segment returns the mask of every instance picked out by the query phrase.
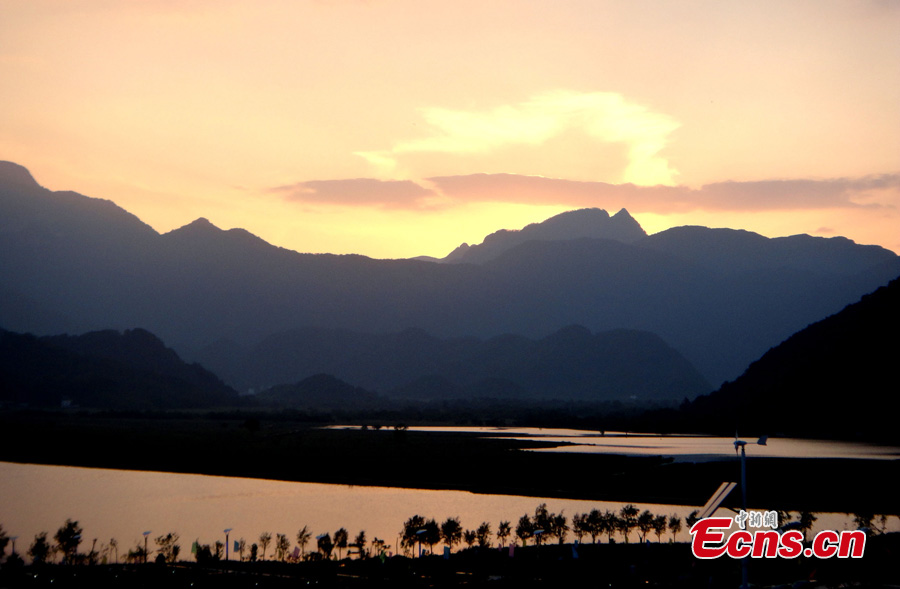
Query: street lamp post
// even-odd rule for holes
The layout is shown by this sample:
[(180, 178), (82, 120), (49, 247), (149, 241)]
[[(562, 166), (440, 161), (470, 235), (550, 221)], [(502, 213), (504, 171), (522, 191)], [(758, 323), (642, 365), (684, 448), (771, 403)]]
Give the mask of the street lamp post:
[(421, 529), (416, 532), (416, 533), (418, 545), (419, 546), (418, 551), (418, 556), (420, 559), (422, 554), (421, 547), (421, 537), (426, 531), (426, 529)]
[(228, 561), (229, 559), (229, 535), (233, 528), (229, 528), (224, 530), (225, 536), (226, 534), (225, 553), (225, 560)]
[(144, 538), (144, 559), (145, 564), (147, 563), (148, 555), (148, 547), (147, 545), (148, 541), (148, 537), (151, 532), (152, 531), (146, 531), (142, 534)]
[[(740, 440), (736, 437), (734, 443), (735, 451), (740, 454), (741, 474), (742, 508), (746, 514), (747, 508), (747, 493), (746, 470), (746, 441)], [(742, 557), (742, 580), (741, 589), (749, 589), (748, 572), (748, 560), (749, 556)], [(757, 444), (765, 447), (768, 436), (763, 436), (758, 439)]]

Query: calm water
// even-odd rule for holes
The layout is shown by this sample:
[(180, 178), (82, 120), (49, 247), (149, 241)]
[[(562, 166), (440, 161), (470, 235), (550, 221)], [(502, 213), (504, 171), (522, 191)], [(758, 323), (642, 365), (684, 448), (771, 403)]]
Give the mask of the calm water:
[[(545, 501), (552, 512), (563, 511), (566, 515), (598, 509), (620, 509), (623, 504), (480, 494), (454, 491), (436, 491), (298, 483), (228, 477), (19, 464), (0, 462), (0, 520), (9, 536), (18, 535), (17, 551), (24, 553), (36, 533), (47, 531), (52, 535), (67, 518), (77, 519), (84, 529), (82, 551), (89, 551), (92, 538), (98, 538), (97, 547), (115, 537), (122, 555), (142, 541), (142, 531), (150, 530), (150, 539), (172, 531), (180, 534), (182, 550), (187, 554), (194, 539), (211, 544), (224, 537), (223, 529), (233, 528), (230, 539), (246, 538), (248, 547), (262, 532), (285, 533), (294, 544), (297, 531), (306, 524), (314, 536), (346, 527), (352, 539), (362, 529), (370, 542), (376, 536), (394, 547), (405, 520), (417, 514), (440, 521), (459, 516), (463, 527), (474, 529), (483, 521), (489, 521), (494, 532), (502, 519), (515, 523), (524, 513), (533, 514), (536, 505)], [(687, 515), (693, 507), (639, 505), (656, 513)]]
[[(435, 431), (480, 433), (487, 437), (502, 435), (518, 439), (557, 443), (559, 447), (535, 450), (546, 452), (581, 452), (638, 455), (659, 455), (672, 457), (679, 461), (691, 461), (714, 460), (735, 456), (734, 438), (690, 435), (661, 435), (618, 432), (604, 432), (563, 429), (476, 427), (410, 427), (411, 431)], [(783, 438), (769, 438), (765, 446), (756, 445), (757, 438), (743, 438), (747, 443), (747, 456), (773, 457), (879, 459), (900, 459), (900, 447), (883, 446), (854, 442)], [(338, 428), (354, 428), (357, 426), (334, 426)]]
[[(533, 514), (536, 505), (545, 501), (552, 512), (562, 512), (569, 516), (595, 508), (619, 511), (621, 503), (565, 500), (477, 494), (454, 491), (436, 491), (298, 483), (227, 477), (19, 464), (0, 462), (0, 521), (9, 536), (18, 536), (17, 551), (24, 555), (35, 534), (45, 530), (51, 536), (67, 518), (77, 519), (84, 529), (82, 551), (88, 551), (95, 537), (98, 550), (113, 537), (118, 541), (120, 558), (142, 541), (142, 531), (151, 531), (150, 539), (173, 531), (181, 535), (182, 556), (190, 559), (189, 548), (194, 539), (211, 544), (224, 538), (223, 529), (232, 528), (231, 540), (245, 538), (249, 547), (265, 531), (286, 534), (293, 544), (298, 530), (306, 524), (314, 536), (345, 527), (352, 538), (363, 529), (369, 541), (378, 536), (394, 548), (404, 520), (416, 514), (442, 521), (449, 517), (460, 517), (463, 527), (474, 529), (483, 521), (490, 522), (494, 532), (502, 519), (515, 523), (522, 514)], [(818, 528), (850, 529), (852, 518), (845, 514), (820, 514)], [(639, 504), (641, 510), (684, 516), (699, 506), (670, 506)], [(888, 521), (891, 530), (900, 527), (895, 516)], [(678, 539), (685, 542), (689, 535), (683, 530)], [(731, 517), (731, 512), (721, 509), (718, 514)]]

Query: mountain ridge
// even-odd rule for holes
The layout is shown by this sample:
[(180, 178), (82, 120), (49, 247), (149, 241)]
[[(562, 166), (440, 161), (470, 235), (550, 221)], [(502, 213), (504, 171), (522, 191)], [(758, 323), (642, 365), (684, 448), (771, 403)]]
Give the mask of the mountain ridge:
[(0, 276), (0, 324), (45, 334), (143, 326), (191, 360), (209, 344), (226, 338), (245, 345), (285, 329), (309, 325), (379, 334), (415, 327), (441, 338), (471, 336), (486, 338), (509, 332), (536, 339), (570, 324), (581, 324), (594, 333), (619, 328), (653, 332), (689, 360), (713, 385), (736, 377), (750, 362), (803, 327), (826, 316), (900, 275), (900, 257), (878, 246), (860, 246), (844, 239), (803, 237), (770, 239), (747, 232), (701, 228), (669, 230), (628, 242), (596, 238), (526, 241), (483, 263), (443, 264), (412, 260), (377, 260), (358, 255), (303, 254), (275, 246), (243, 230), (222, 230), (204, 222), (162, 235), (111, 202), (100, 212), (92, 199), (71, 193), (66, 198), (29, 184), (21, 169), (7, 166), (7, 173), (18, 180), (4, 183), (0, 174)]

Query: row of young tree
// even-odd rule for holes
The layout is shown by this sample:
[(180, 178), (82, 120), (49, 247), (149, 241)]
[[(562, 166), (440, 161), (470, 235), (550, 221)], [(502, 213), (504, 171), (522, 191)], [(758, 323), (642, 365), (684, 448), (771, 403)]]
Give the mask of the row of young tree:
[[(514, 537), (524, 546), (554, 541), (564, 544), (571, 533), (580, 544), (588, 536), (594, 544), (605, 536), (608, 543), (615, 543), (618, 537), (627, 544), (636, 530), (640, 542), (645, 542), (652, 533), (660, 543), (668, 533), (671, 542), (677, 542), (680, 531), (690, 529), (697, 520), (698, 511), (694, 510), (683, 519), (678, 515), (655, 514), (629, 504), (616, 511), (594, 509), (587, 513), (575, 513), (570, 520), (562, 513), (551, 513), (545, 503), (540, 503), (532, 515), (523, 514), (514, 527), (511, 521), (500, 521), (495, 532), (489, 522), (483, 522), (474, 529), (463, 528), (459, 517), (450, 517), (441, 523), (415, 514), (405, 522), (398, 538), (398, 551), (411, 555), (427, 546), (431, 553), (441, 542), (450, 551), (464, 543), (469, 548), (490, 546), (495, 538), (501, 547)], [(234, 542), (235, 557), (242, 561), (266, 560), (270, 546), (274, 560), (285, 562), (338, 559), (353, 555), (360, 559), (387, 555), (392, 547), (377, 537), (368, 542), (364, 529), (351, 541), (348, 530), (340, 527), (333, 535), (327, 532), (315, 537), (314, 550), (308, 550), (314, 537), (305, 525), (297, 533), (295, 546), (286, 534), (264, 532), (250, 546), (243, 537)], [(99, 545), (95, 538), (88, 553), (79, 553), (83, 530), (77, 521), (67, 519), (49, 541), (47, 531), (37, 534), (26, 552), (34, 564), (46, 563), (59, 556), (60, 562), (68, 564), (120, 563), (119, 545), (115, 538)], [(182, 554), (177, 532), (155, 537), (154, 562), (175, 563)], [(219, 540), (210, 545), (195, 541), (191, 548), (192, 556), (200, 563), (221, 560), (227, 553), (227, 546)], [(853, 524), (872, 533), (886, 533), (888, 516), (862, 512), (854, 514)], [(150, 561), (151, 551), (146, 538), (120, 556), (123, 562), (144, 563)], [(813, 512), (799, 511), (793, 525), (806, 535), (818, 518)], [(11, 539), (0, 524), (0, 560)], [(794, 517), (790, 512), (778, 511), (780, 525), (790, 524)], [(23, 564), (20, 556), (13, 550), (5, 564)]]

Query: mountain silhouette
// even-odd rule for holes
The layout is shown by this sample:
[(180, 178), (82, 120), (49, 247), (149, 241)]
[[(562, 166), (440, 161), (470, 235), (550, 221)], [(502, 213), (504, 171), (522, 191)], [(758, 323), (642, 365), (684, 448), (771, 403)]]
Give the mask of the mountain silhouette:
[(202, 363), (240, 389), (265, 389), (273, 383), (292, 382), (325, 372), (364, 388), (391, 396), (424, 399), (473, 398), (480, 397), (543, 400), (563, 399), (596, 402), (633, 400), (673, 401), (707, 392), (712, 388), (694, 367), (656, 335), (627, 329), (594, 334), (582, 326), (570, 326), (538, 340), (507, 334), (490, 338), (438, 338), (416, 328), (388, 334), (372, 334), (317, 328), (298, 329), (269, 336), (250, 349), (218, 345), (199, 353)]
[[(677, 228), (646, 236), (625, 210), (611, 217), (599, 210), (575, 211), (516, 232), (500, 233), (484, 242), (504, 244), (479, 263), (438, 263), (416, 260), (377, 260), (358, 255), (303, 254), (274, 246), (242, 229), (223, 230), (202, 219), (162, 235), (113, 203), (68, 192), (53, 192), (38, 186), (23, 167), (4, 162), (0, 168), (0, 323), (11, 330), (47, 334), (126, 329), (138, 325), (156, 334), (186, 358), (194, 360), (210, 346), (250, 348), (273, 334), (309, 327), (365, 333), (397, 333), (413, 327), (443, 340), (473, 336), (484, 340), (510, 332), (537, 341), (567, 325), (581, 325), (594, 334), (620, 329), (654, 333), (688, 360), (713, 386), (738, 376), (750, 362), (803, 327), (837, 311), (900, 274), (900, 257), (882, 247), (857, 245), (847, 239), (800, 236), (771, 239), (744, 231), (695, 227)], [(573, 226), (596, 223), (597, 233), (579, 237)], [(611, 230), (621, 224), (633, 240)], [(488, 249), (472, 245), (459, 255)], [(357, 386), (362, 383), (323, 368)]]
[(767, 433), (786, 432), (791, 434), (825, 438), (852, 437), (897, 441), (900, 437), (892, 427), (881, 424), (878, 416), (895, 416), (900, 408), (896, 387), (897, 335), (900, 331), (900, 279), (896, 279), (835, 314), (810, 325), (767, 352), (734, 381), (726, 383), (716, 392), (698, 398), (683, 408), (687, 418), (698, 424), (720, 423), (723, 430)]
[(632, 243), (647, 236), (646, 233), (624, 208), (611, 217), (604, 209), (593, 208), (575, 210), (563, 213), (539, 223), (530, 224), (520, 230), (500, 230), (487, 236), (481, 244), (470, 246), (464, 243), (440, 261), (458, 263), (482, 263), (495, 258), (515, 247), (529, 241), (552, 241), (584, 238), (609, 239), (626, 243)]
[(370, 409), (378, 409), (386, 407), (386, 400), (373, 393), (351, 385), (331, 375), (325, 374), (314, 374), (297, 383), (277, 385), (258, 394), (255, 399), (259, 404), (298, 409), (309, 409), (319, 411), (350, 409), (356, 411)]
[(236, 393), (210, 372), (195, 364), (187, 364), (157, 338), (145, 330), (135, 329), (121, 333), (114, 331), (93, 332), (78, 336), (67, 335), (40, 337), (0, 330), (0, 401), (17, 405), (58, 407), (64, 402), (84, 407), (120, 409), (162, 409), (207, 407), (231, 404), (236, 400)]

